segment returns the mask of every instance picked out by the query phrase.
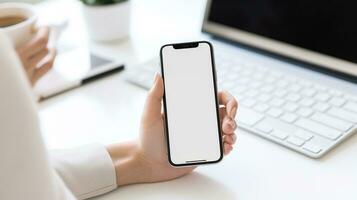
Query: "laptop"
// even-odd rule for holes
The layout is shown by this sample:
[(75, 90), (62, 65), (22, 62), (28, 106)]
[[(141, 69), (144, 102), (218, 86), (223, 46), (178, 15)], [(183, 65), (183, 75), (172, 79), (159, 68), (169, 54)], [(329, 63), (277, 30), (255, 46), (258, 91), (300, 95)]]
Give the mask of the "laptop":
[[(273, 1), (269, 0), (252, 1), (242, 0), (208, 0), (201, 32), (209, 36), (214, 46), (217, 71), (218, 88), (227, 90), (238, 98), (239, 104), (237, 120), (240, 128), (282, 146), (312, 158), (320, 158), (357, 131), (357, 27), (354, 22), (357, 17), (355, 10), (357, 2), (351, 1), (321, 1), (297, 0), (291, 1), (277, 0)], [(158, 59), (154, 59), (133, 68), (127, 73), (127, 80), (132, 83), (145, 88), (150, 88), (152, 75), (159, 68)]]

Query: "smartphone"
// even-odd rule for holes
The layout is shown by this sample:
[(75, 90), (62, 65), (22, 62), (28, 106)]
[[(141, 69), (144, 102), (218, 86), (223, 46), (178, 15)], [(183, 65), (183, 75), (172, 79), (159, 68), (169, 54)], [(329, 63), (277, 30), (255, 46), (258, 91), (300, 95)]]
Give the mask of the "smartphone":
[(163, 97), (165, 129), (167, 138), (168, 153), (168, 157), (170, 164), (177, 167), (181, 166), (205, 164), (219, 162), (223, 157), (221, 130), (220, 125), (216, 78), (213, 51), (212, 45), (206, 41), (172, 44), (168, 44), (163, 46), (160, 51), (161, 63), (161, 71), (164, 83), (164, 99)]

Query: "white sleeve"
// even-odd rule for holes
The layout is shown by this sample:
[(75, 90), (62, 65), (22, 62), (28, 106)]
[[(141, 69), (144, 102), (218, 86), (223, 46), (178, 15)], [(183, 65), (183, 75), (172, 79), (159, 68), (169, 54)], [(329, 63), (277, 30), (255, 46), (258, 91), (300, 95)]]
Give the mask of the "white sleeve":
[(61, 180), (50, 165), (44, 143), (41, 136), (35, 102), (28, 82), (19, 60), (16, 55), (14, 49), (4, 34), (0, 30), (0, 199), (13, 200), (25, 199), (48, 200), (68, 200), (75, 199), (74, 197)]
[[(102, 172), (106, 178), (113, 172), (113, 166), (108, 161), (108, 156), (103, 147), (88, 147), (87, 150), (79, 151), (78, 155), (84, 156), (87, 155), (87, 160), (82, 160), (80, 164), (72, 172), (70, 168), (64, 167), (58, 171), (63, 177), (58, 175), (51, 165), (40, 131), (36, 105), (31, 89), (20, 62), (14, 50), (6, 36), (0, 30), (0, 187), (0, 199), (12, 200), (25, 199), (48, 200), (71, 200), (75, 198), (70, 190), (77, 191), (89, 191), (102, 184), (111, 183), (115, 184), (115, 175), (113, 177), (114, 181), (105, 179), (99, 179), (100, 184), (95, 184), (93, 179), (93, 185), (88, 185), (81, 190), (80, 184), (88, 184), (83, 182), (76, 182), (72, 181), (64, 182), (65, 177), (80, 177), (85, 174), (80, 172), (79, 166), (84, 167), (85, 163), (92, 167), (82, 169), (88, 173), (97, 174), (98, 178)], [(65, 166), (64, 162), (59, 161), (58, 166)], [(79, 179), (78, 180), (86, 181), (89, 179)], [(75, 164), (74, 160), (68, 163)], [(72, 186), (77, 186), (73, 188), (67, 189)], [(96, 176), (91, 176), (94, 180)], [(90, 193), (95, 195), (100, 193)], [(69, 184), (66, 187), (65, 182)]]
[(93, 144), (73, 149), (51, 151), (52, 164), (61, 178), (72, 192), (78, 199), (84, 199), (103, 194), (108, 192), (116, 188), (116, 173), (111, 159), (105, 147), (98, 144)]

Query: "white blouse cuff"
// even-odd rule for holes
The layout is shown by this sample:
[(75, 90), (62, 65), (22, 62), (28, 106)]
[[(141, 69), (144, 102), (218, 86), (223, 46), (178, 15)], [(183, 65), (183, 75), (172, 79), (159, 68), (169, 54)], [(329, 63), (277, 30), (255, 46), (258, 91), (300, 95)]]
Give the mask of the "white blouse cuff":
[(114, 165), (106, 149), (103, 145), (96, 144), (92, 144), (77, 148), (66, 150), (57, 150), (51, 151), (52, 164), (55, 169), (67, 186), (78, 199), (85, 199), (106, 193), (113, 190), (117, 187), (115, 170)]

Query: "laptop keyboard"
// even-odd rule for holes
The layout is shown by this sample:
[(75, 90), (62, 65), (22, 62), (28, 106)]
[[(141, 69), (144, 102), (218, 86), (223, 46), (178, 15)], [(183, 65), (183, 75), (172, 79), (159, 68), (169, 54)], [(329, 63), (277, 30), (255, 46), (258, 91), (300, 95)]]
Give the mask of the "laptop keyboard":
[[(318, 83), (287, 73), (272, 69), (267, 66), (240, 58), (237, 54), (234, 49), (215, 48), (216, 67), (218, 84), (219, 89), (224, 89), (230, 92), (238, 99), (239, 103), (238, 114), (237, 118), (238, 126), (250, 132), (303, 154), (310, 157), (316, 158), (320, 157), (339, 143), (357, 131), (357, 96), (329, 87), (324, 86)], [(132, 83), (147, 89), (151, 87), (153, 77), (155, 72), (160, 72), (160, 67), (159, 59), (155, 59), (129, 70), (127, 74), (127, 80)]]

